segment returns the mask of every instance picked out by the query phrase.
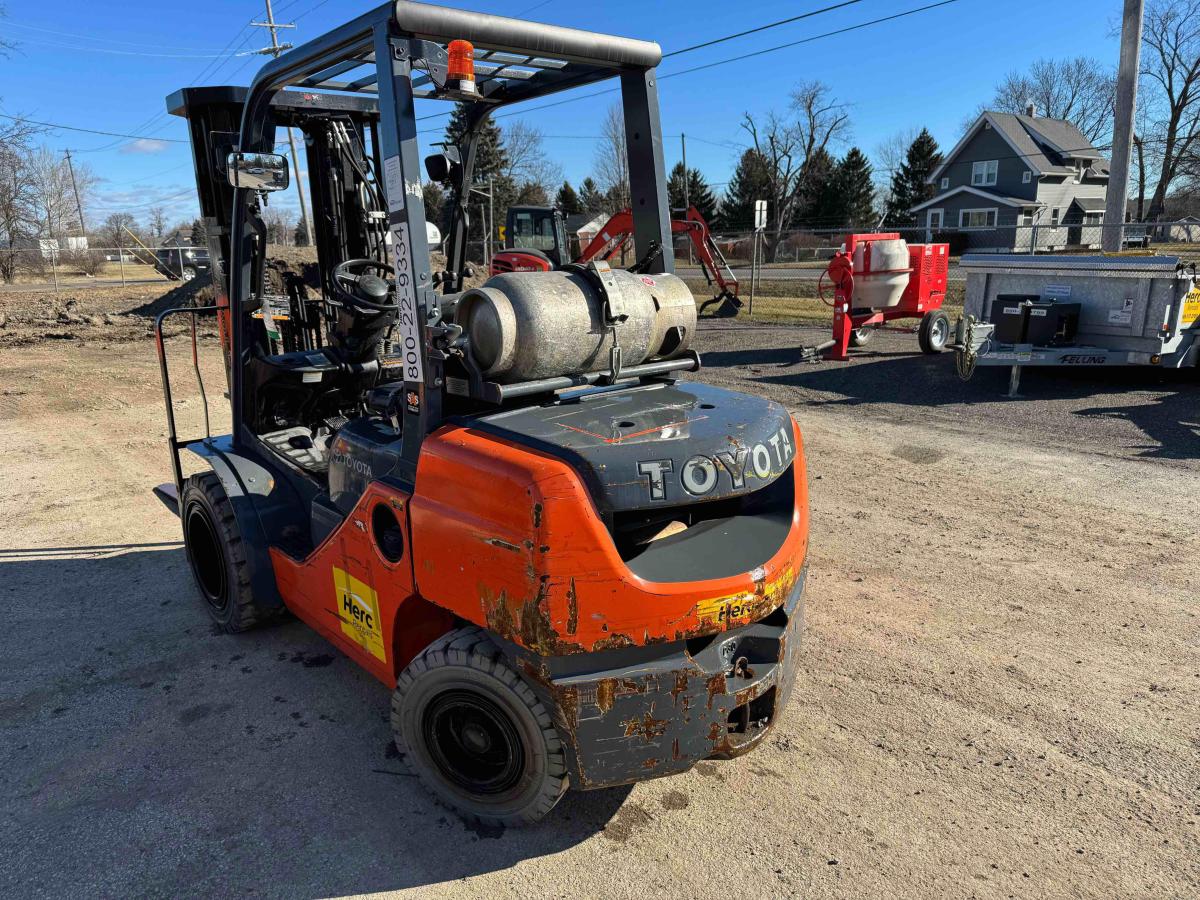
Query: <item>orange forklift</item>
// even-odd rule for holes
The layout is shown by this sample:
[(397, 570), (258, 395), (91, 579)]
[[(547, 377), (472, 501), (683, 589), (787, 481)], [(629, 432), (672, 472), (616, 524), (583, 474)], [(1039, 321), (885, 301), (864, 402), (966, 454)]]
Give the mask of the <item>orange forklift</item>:
[[(293, 613), (392, 690), (391, 723), (403, 760), (434, 795), (471, 821), (496, 826), (532, 823), (547, 814), (569, 786), (587, 790), (682, 772), (704, 759), (733, 757), (757, 746), (782, 714), (794, 683), (802, 629), (808, 526), (806, 481), (800, 430), (780, 404), (680, 379), (698, 367), (695, 300), (674, 270), (655, 77), (662, 51), (654, 43), (403, 1), (388, 3), (266, 64), (248, 88), (185, 88), (168, 98), (169, 110), (187, 118), (219, 297), (213, 306), (167, 310), (157, 323), (173, 480), (155, 491), (180, 518), (189, 563), (206, 609), (221, 630), (234, 634)], [(625, 116), (638, 271), (615, 270), (602, 260), (545, 271), (500, 273), (478, 288), (462, 290), (472, 166), (480, 126), (499, 108), (613, 78), (620, 84)], [(184, 439), (177, 432), (163, 325), (171, 317), (216, 315), (225, 355), (233, 431)], [(272, 152), (282, 126), (304, 132), (320, 271), (319, 286), (271, 268), (262, 216), (271, 194), (289, 184), (287, 159)], [(426, 245), (415, 102), (466, 100), (473, 112), (460, 143), (425, 159), (425, 173), (450, 188), (453, 207), (446, 268), (434, 273)]]

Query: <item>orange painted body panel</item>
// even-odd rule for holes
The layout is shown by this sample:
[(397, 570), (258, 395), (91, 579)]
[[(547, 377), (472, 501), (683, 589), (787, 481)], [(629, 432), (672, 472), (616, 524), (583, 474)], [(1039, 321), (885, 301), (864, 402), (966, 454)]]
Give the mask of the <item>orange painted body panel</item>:
[(656, 583), (639, 578), (623, 562), (580, 477), (564, 460), (466, 428), (445, 428), (426, 440), (418, 468), (419, 491), (410, 504), (416, 579), (422, 597), (545, 657), (675, 640), (740, 626), (765, 616), (782, 602), (804, 562), (807, 550), (807, 488), (799, 430), (792, 424), (796, 443), (794, 516), (791, 530), (779, 551), (755, 572), (696, 582)]
[[(480, 625), (540, 655), (551, 656), (677, 640), (735, 628), (763, 618), (783, 602), (805, 562), (808, 536), (808, 502), (801, 436), (793, 422), (795, 499), (792, 528), (776, 555), (753, 572), (698, 582), (656, 583), (639, 578), (624, 564), (580, 477), (565, 461), (469, 428), (447, 426), (425, 439), (419, 463), (416, 495), (410, 497), (378, 482), (372, 483), (349, 517), (305, 560), (295, 560), (277, 548), (270, 549), (278, 586), (288, 608), (382, 681), (391, 686), (412, 656), (460, 619)], [(406, 552), (398, 564), (386, 561), (371, 536), (372, 511), (379, 502), (389, 505), (406, 533)], [(377, 608), (384, 658), (379, 658), (354, 630), (347, 594)]]
[[(414, 593), (407, 524), (408, 495), (376, 482), (370, 486), (346, 520), (305, 560), (297, 561), (276, 547), (270, 548), (278, 588), (289, 609), (388, 686), (394, 686), (400, 670), (419, 651), (454, 625), (453, 616), (429, 605)], [(379, 618), (377, 625), (383, 646), (382, 660), (346, 631), (347, 615), (342, 611), (343, 595), (335, 579), (335, 568), (372, 589)], [(405, 532), (406, 552), (399, 562), (390, 562), (381, 554), (370, 536), (371, 513), (378, 503), (389, 505)]]

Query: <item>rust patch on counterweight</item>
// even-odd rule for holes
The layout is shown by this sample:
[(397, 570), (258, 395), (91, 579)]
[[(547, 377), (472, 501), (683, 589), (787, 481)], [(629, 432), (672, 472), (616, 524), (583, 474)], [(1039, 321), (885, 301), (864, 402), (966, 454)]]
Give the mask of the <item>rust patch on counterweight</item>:
[(572, 576), (570, 580), (570, 586), (567, 593), (568, 609), (568, 617), (566, 625), (566, 631), (568, 635), (573, 635), (577, 633), (578, 619), (578, 604), (575, 580)]
[(667, 720), (654, 718), (651, 711), (647, 711), (642, 717), (631, 719), (621, 723), (625, 728), (624, 737), (642, 736), (647, 743), (664, 734), (668, 724)]

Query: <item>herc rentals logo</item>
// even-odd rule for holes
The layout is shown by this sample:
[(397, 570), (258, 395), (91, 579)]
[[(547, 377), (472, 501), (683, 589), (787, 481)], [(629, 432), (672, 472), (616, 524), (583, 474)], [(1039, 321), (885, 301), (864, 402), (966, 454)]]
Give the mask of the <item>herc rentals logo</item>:
[(387, 662), (377, 593), (368, 585), (339, 568), (333, 567), (333, 573), (337, 611), (343, 633), (381, 661)]

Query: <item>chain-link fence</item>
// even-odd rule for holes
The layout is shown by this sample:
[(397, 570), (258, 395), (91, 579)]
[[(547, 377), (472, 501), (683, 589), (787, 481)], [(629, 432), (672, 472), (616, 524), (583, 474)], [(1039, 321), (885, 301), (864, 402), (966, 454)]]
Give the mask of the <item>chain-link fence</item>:
[(41, 289), (54, 290), (120, 286), (159, 282), (189, 281), (193, 278), (208, 275), (211, 265), (207, 247), (171, 246), (167, 247), (67, 248), (56, 247), (47, 241), (40, 247), (0, 248), (0, 292)]

